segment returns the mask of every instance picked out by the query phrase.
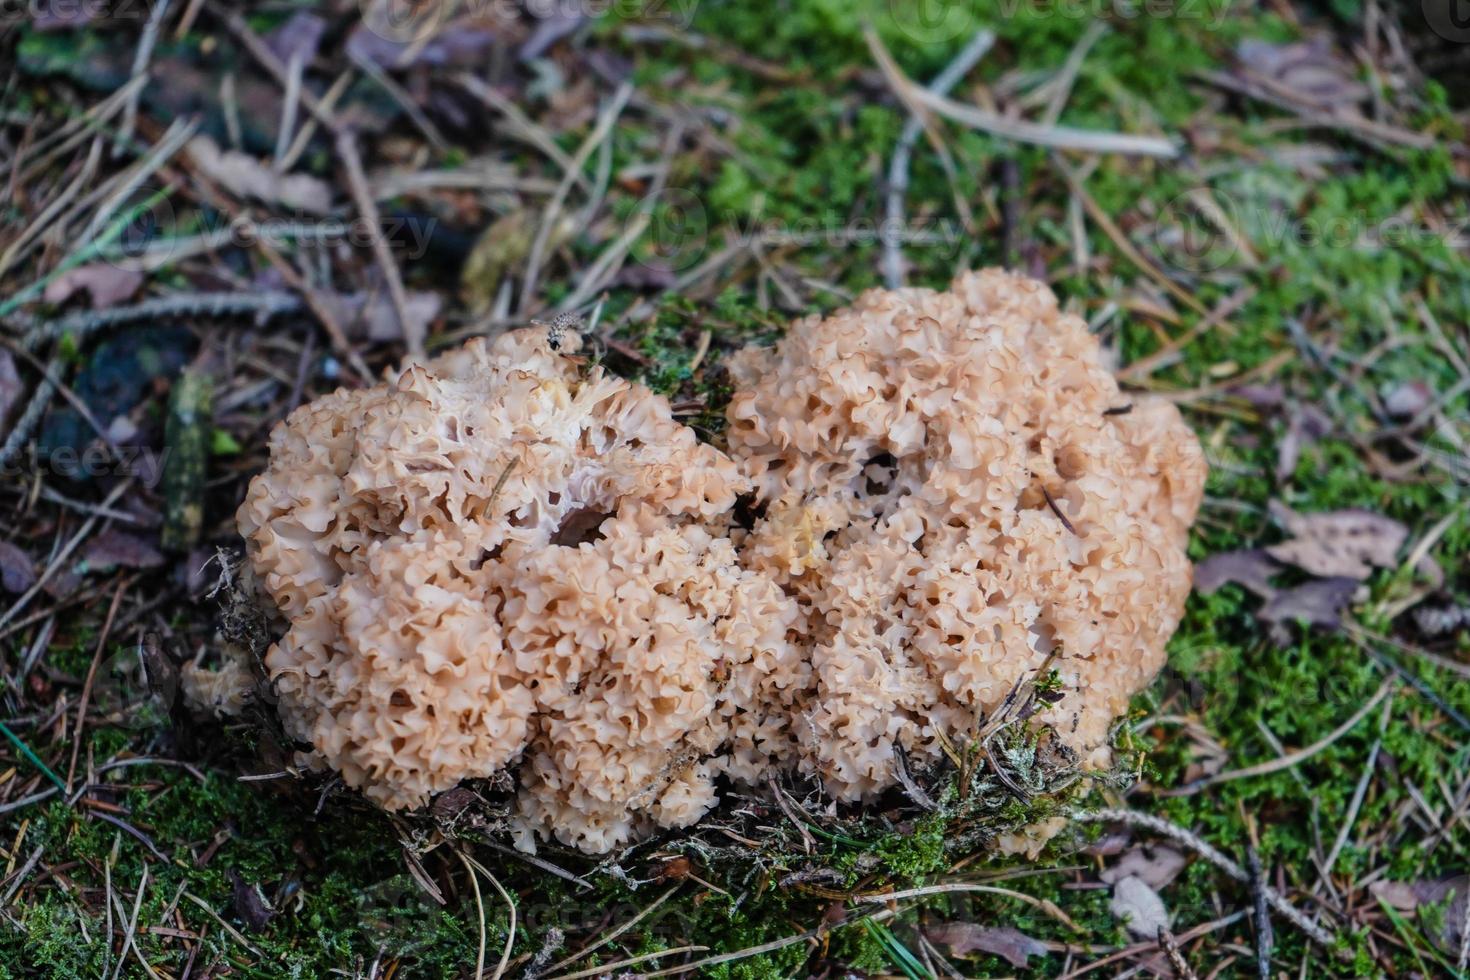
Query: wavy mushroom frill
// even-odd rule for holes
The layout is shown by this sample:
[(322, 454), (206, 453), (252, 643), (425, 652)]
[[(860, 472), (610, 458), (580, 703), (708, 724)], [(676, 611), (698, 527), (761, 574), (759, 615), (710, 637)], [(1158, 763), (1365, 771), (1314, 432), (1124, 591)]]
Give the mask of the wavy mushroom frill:
[[(729, 539), (710, 529), (749, 485), (732, 462), (672, 418), (666, 399), (582, 363), (574, 336), (553, 350), (544, 330), (523, 330), (408, 368), (392, 382), (358, 391), (339, 390), (296, 411), (272, 433), (269, 468), (254, 480), (237, 517), (258, 580), (290, 625), (265, 658), (288, 733), (312, 746), (305, 762), (329, 767), (387, 809), (414, 807), (468, 777), (488, 777), (519, 760), (522, 812), (534, 827), (590, 851), (605, 851), (650, 826), (687, 826), (713, 804), (715, 775), (762, 771), (788, 738), (785, 713), (805, 683), (804, 665), (786, 638), (799, 616), (795, 603), (769, 580), (740, 569)], [(738, 706), (754, 699), (769, 702), (769, 711)]]
[(958, 276), (950, 290), (869, 291), (850, 309), (798, 321), (775, 349), (742, 351), (730, 366), (738, 390), (728, 409), (730, 451), (753, 481), (762, 515), (740, 543), (748, 567), (774, 578), (801, 606), (814, 685), (800, 738), (802, 765), (841, 799), (857, 799), (895, 783), (894, 745), (921, 759), (938, 757), (942, 736), (964, 735), (1052, 653), (1067, 695), (1041, 716), (1072, 747), (1085, 752), (1104, 744), (1110, 723), (1159, 670), (1191, 584), (1185, 537), (1202, 495), (1205, 467), (1196, 439), (1169, 403), (1121, 393), (1081, 319), (1061, 312), (1046, 286), (996, 269)]

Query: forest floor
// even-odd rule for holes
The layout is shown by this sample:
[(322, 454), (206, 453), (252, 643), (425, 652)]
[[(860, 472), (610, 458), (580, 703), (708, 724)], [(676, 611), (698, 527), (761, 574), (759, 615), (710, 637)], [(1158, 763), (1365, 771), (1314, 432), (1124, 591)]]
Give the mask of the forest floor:
[[(987, 4), (609, 3), (430, 3), (398, 21), (363, 3), (82, 0), (0, 12), (0, 720), (0, 976), (473, 976), (701, 975), (706, 976), (1466, 976), (1470, 925), (1470, 173), (1464, 79), (1470, 40), (1445, 4), (1032, 0)], [(664, 392), (706, 439), (720, 440), (723, 356), (887, 281), (942, 287), (961, 269), (1006, 265), (1043, 279), (1104, 341), (1127, 388), (1172, 399), (1196, 431), (1211, 462), (1206, 500), (1189, 546), (1198, 580), (1164, 674), (1138, 699), (1120, 737), (1144, 751), (1132, 780), (1097, 785), (1085, 806), (1127, 811), (1122, 820), (1074, 824), (1035, 861), (947, 851), (943, 821), (917, 821), (876, 842), (821, 836), (837, 886), (792, 873), (779, 853), (727, 868), (667, 836), (611, 865), (548, 850), (555, 871), (380, 813), (321, 777), (299, 776), (260, 724), (197, 718), (177, 701), (177, 664), (217, 658), (219, 555), (240, 552), (232, 517), (275, 421), (315, 395), (375, 378), (409, 351), (594, 307), (607, 366)], [(924, 87), (951, 66), (950, 100), (904, 136)], [(1166, 155), (1143, 155), (1128, 137), (1163, 138)], [(1102, 134), (1102, 152), (1075, 147), (1077, 129)], [(873, 905), (860, 897), (906, 888), (919, 893)]]

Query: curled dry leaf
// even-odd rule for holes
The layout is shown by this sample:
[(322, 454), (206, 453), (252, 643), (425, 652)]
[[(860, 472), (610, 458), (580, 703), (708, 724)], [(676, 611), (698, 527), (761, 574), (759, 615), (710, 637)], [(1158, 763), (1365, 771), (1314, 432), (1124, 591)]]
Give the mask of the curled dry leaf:
[(143, 273), (126, 269), (104, 262), (81, 265), (69, 270), (48, 284), (43, 295), (44, 301), (54, 304), (63, 303), (80, 291), (85, 291), (88, 295), (93, 309), (106, 309), (130, 298), (141, 286), (144, 280)]
[(1374, 567), (1392, 567), (1408, 535), (1408, 529), (1400, 522), (1369, 511), (1355, 509), (1313, 514), (1299, 514), (1277, 501), (1271, 501), (1271, 514), (1293, 538), (1265, 549), (1268, 554), (1279, 561), (1294, 565), (1314, 575), (1326, 577), (1343, 577), (1361, 581), (1370, 575)]
[(1263, 83), (1276, 92), (1303, 104), (1328, 109), (1337, 109), (1361, 103), (1371, 94), (1368, 88), (1356, 78), (1356, 68), (1344, 58), (1327, 35), (1317, 35), (1307, 40), (1285, 44), (1277, 44), (1254, 39), (1245, 40), (1237, 47), (1237, 56), (1249, 79)]
[(1470, 912), (1467, 908), (1467, 901), (1470, 897), (1470, 875), (1463, 874), (1435, 881), (1415, 881), (1411, 882), (1379, 881), (1369, 886), (1370, 893), (1397, 911), (1414, 913), (1420, 920), (1427, 934), (1442, 951), (1456, 957), (1465, 941), (1465, 931)]
[(1270, 582), (1270, 578), (1282, 569), (1263, 549), (1245, 549), (1218, 553), (1197, 564), (1194, 571), (1194, 587), (1202, 594), (1211, 594), (1228, 583), (1236, 583), (1264, 598), (1269, 598), (1277, 592)]
[(1163, 889), (1174, 880), (1187, 865), (1188, 860), (1184, 854), (1172, 848), (1160, 845), (1156, 846), (1143, 845), (1128, 849), (1113, 866), (1103, 870), (1099, 877), (1106, 883), (1115, 884), (1127, 876), (1137, 878), (1154, 890)]
[(1383, 402), (1384, 409), (1389, 416), (1397, 420), (1409, 420), (1427, 410), (1434, 402), (1436, 396), (1433, 388), (1424, 381), (1415, 380), (1400, 384), (1390, 390), (1384, 395)]
[(1123, 876), (1114, 883), (1110, 911), (1127, 929), (1131, 934), (1143, 939), (1155, 939), (1161, 929), (1169, 926), (1167, 909), (1156, 891), (1137, 876)]
[(1421, 634), (1427, 637), (1438, 637), (1447, 635), (1461, 629), (1470, 628), (1470, 606), (1443, 605), (1416, 608), (1413, 613), (1414, 623)]
[(1257, 613), (1259, 619), (1269, 624), (1273, 640), (1283, 646), (1290, 642), (1291, 636), (1286, 624), (1303, 621), (1306, 625), (1335, 630), (1340, 628), (1343, 613), (1359, 587), (1358, 580), (1342, 577), (1335, 577), (1311, 581), (1295, 587), (1279, 591), (1267, 601)]
[(288, 64), (295, 58), (300, 58), (306, 65), (315, 59), (327, 27), (326, 21), (318, 15), (298, 10), (276, 29), (264, 37), (266, 45), (282, 64)]
[(10, 542), (0, 541), (0, 587), (13, 594), (23, 593), (33, 586), (37, 578), (34, 562), (29, 554)]
[(970, 922), (949, 922), (924, 930), (930, 940), (947, 946), (955, 956), (964, 956), (976, 953), (986, 953), (1000, 957), (1016, 968), (1027, 968), (1030, 956), (1044, 956), (1049, 952), (1043, 944), (1012, 927), (1005, 926), (997, 927), (983, 926)]
[(208, 178), (220, 184), (237, 196), (246, 196), (320, 215), (328, 214), (331, 209), (331, 190), (324, 181), (311, 176), (277, 174), (268, 166), (250, 155), (237, 151), (223, 150), (208, 136), (197, 136), (189, 141), (188, 152), (193, 164)]
[(136, 569), (156, 568), (164, 562), (164, 557), (150, 542), (139, 536), (110, 527), (93, 537), (82, 554), (89, 571), (101, 571), (117, 567)]

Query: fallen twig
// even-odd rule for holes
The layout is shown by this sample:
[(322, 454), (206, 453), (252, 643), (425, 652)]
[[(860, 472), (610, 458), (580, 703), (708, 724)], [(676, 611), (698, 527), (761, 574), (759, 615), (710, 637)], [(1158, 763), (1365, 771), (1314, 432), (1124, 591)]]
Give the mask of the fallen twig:
[(550, 238), (559, 219), (566, 197), (592, 152), (609, 136), (613, 126), (633, 92), (632, 85), (625, 83), (618, 88), (599, 114), (592, 130), (571, 159), (568, 169), (548, 203), (528, 256), (517, 309), (521, 315), (534, 312), (532, 304), (537, 289), (540, 270)]
[[(883, 240), (883, 273), (888, 289), (898, 289), (904, 284), (904, 278), (900, 239), (893, 233), (904, 220), (904, 199), (909, 183), (909, 167), (913, 147), (924, 127), (923, 117), (912, 113), (906, 122), (895, 147), (888, 171), (888, 184), (885, 205), (885, 226)], [(928, 90), (943, 96), (980, 61), (994, 44), (995, 36), (989, 29), (982, 29), (931, 82)]]
[(1262, 102), (1295, 114), (1311, 124), (1343, 132), (1380, 149), (1384, 144), (1402, 146), (1423, 150), (1442, 145), (1434, 137), (1376, 121), (1355, 113), (1329, 112), (1302, 105), (1251, 83), (1222, 72), (1200, 69), (1194, 73), (1196, 77), (1218, 88)]
[[(1186, 846), (1239, 882), (1249, 884), (1252, 880), (1248, 872), (1232, 859), (1191, 832), (1160, 817), (1122, 808), (1104, 808), (1099, 810), (1075, 814), (1072, 818), (1075, 822), (1096, 823), (1122, 823), (1152, 831)], [(1351, 954), (1339, 947), (1337, 936), (1309, 918), (1283, 896), (1268, 885), (1262, 884), (1262, 893), (1269, 904), (1313, 940), (1342, 958), (1350, 958)]]
[(1397, 676), (1390, 676), (1369, 701), (1358, 709), (1352, 716), (1323, 738), (1299, 750), (1253, 766), (1223, 772), (1197, 780), (1184, 787), (1180, 791), (1194, 792), (1209, 786), (1238, 779), (1266, 775), (1290, 768), (1314, 756), (1329, 747), (1353, 728), (1380, 703), (1393, 692), (1396, 686)]
[(264, 319), (301, 309), (303, 301), (289, 293), (273, 291), (254, 293), (232, 292), (210, 293), (189, 293), (149, 300), (133, 305), (100, 310), (87, 310), (34, 325), (22, 339), (22, 346), (32, 350), (46, 342), (69, 336), (77, 340), (99, 330), (130, 322), (184, 317), (207, 318), (246, 314), (253, 314)]
[[(131, 79), (135, 81), (143, 78), (148, 74), (150, 61), (162, 21), (169, 7), (169, 0), (157, 0), (144, 27), (131, 69)], [(123, 115), (114, 146), (121, 147), (131, 140), (136, 123), (136, 118), (143, 84), (132, 87), (124, 106)]]
[(336, 136), (336, 149), (343, 164), (357, 209), (370, 230), (371, 248), (385, 281), (404, 336), (409, 355), (416, 360), (424, 360), (426, 353), (423, 324), (409, 316), (407, 296), (398, 267), (392, 255), (382, 230), (381, 218), (366, 178), (361, 157), (354, 133), (343, 129)]
[(950, 119), (1003, 138), (1054, 148), (1100, 153), (1115, 153), (1172, 158), (1180, 151), (1168, 138), (1085, 130), (1062, 126), (1050, 126), (1003, 117), (975, 106), (958, 103), (916, 84), (901, 71), (875, 31), (869, 26), (865, 26), (864, 35), (879, 66), (911, 111), (932, 110)]
[(1270, 964), (1274, 938), (1266, 895), (1266, 882), (1258, 853), (1253, 845), (1247, 848), (1248, 869), (1251, 879), (1251, 888), (1255, 906), (1256, 948), (1257, 971), (1260, 980), (1270, 980), (1271, 973)]

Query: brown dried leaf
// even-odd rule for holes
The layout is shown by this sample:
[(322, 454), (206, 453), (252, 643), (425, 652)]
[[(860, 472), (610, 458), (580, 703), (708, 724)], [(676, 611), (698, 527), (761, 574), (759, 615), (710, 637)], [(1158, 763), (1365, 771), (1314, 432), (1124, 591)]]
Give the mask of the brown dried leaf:
[(1375, 882), (1368, 887), (1371, 893), (1398, 911), (1416, 913), (1426, 927), (1425, 931), (1441, 950), (1453, 956), (1458, 955), (1463, 942), (1467, 913), (1466, 903), (1470, 895), (1470, 875), (1461, 875), (1439, 880), (1406, 882), (1384, 881)]
[(42, 297), (47, 303), (58, 304), (65, 302), (81, 290), (89, 295), (92, 309), (106, 309), (128, 299), (141, 287), (144, 280), (143, 273), (126, 269), (104, 262), (81, 265), (66, 272), (48, 284)]
[(232, 883), (232, 892), (234, 912), (249, 931), (256, 932), (264, 928), (275, 915), (275, 909), (271, 906), (258, 885), (247, 883), (236, 871), (232, 869), (227, 873)]
[(1292, 637), (1286, 625), (1300, 621), (1308, 625), (1334, 630), (1340, 628), (1342, 614), (1358, 589), (1358, 581), (1351, 578), (1335, 577), (1311, 581), (1299, 586), (1278, 592), (1262, 606), (1257, 615), (1260, 620), (1270, 624), (1272, 639), (1280, 645), (1287, 645)]
[(1277, 382), (1270, 384), (1249, 384), (1236, 386), (1230, 389), (1230, 393), (1244, 400), (1254, 407), (1264, 412), (1274, 411), (1284, 405), (1285, 395), (1283, 386)]
[(948, 922), (924, 930), (930, 940), (947, 946), (955, 956), (964, 956), (979, 952), (1002, 957), (1015, 968), (1027, 968), (1030, 956), (1046, 956), (1048, 951), (1044, 945), (1014, 928), (1006, 926), (999, 927), (983, 926), (970, 922)]
[(0, 587), (13, 594), (23, 593), (33, 586), (37, 578), (37, 574), (34, 562), (29, 554), (10, 542), (0, 541)]
[(400, 70), (415, 66), (472, 68), (483, 65), (498, 39), (508, 40), (514, 32), (488, 18), (468, 17), (442, 23), (422, 25), (433, 34), (427, 41), (390, 28), (376, 30), (365, 17), (349, 33), (346, 48), (350, 57), (390, 70)]
[(230, 150), (223, 150), (208, 136), (197, 136), (189, 141), (188, 150), (191, 160), (204, 176), (222, 185), (233, 194), (280, 204), (313, 214), (325, 215), (331, 211), (331, 189), (325, 182), (312, 176), (277, 174), (268, 166), (248, 154)]
[(574, 33), (588, 19), (585, 12), (574, 8), (551, 9), (538, 20), (530, 35), (522, 45), (518, 53), (519, 59), (524, 62), (540, 58), (561, 39)]
[(1205, 595), (1212, 594), (1227, 583), (1237, 583), (1267, 600), (1277, 592), (1269, 579), (1280, 571), (1280, 567), (1263, 549), (1245, 549), (1218, 553), (1197, 564), (1194, 571), (1194, 583), (1197, 591)]
[(1400, 522), (1369, 511), (1354, 509), (1312, 514), (1299, 514), (1277, 501), (1271, 501), (1271, 513), (1294, 539), (1266, 548), (1267, 553), (1279, 561), (1294, 565), (1312, 574), (1325, 577), (1343, 577), (1361, 581), (1370, 575), (1374, 567), (1392, 567), (1408, 535), (1408, 529)]
[(1183, 853), (1167, 846), (1154, 846), (1142, 845), (1130, 849), (1111, 867), (1103, 870), (1098, 877), (1107, 884), (1114, 884), (1126, 877), (1136, 877), (1155, 890), (1163, 889), (1175, 879), (1187, 865), (1188, 860)]
[(1285, 44), (1279, 44), (1252, 39), (1241, 42), (1236, 53), (1247, 74), (1256, 76), (1275, 90), (1306, 105), (1329, 109), (1348, 108), (1366, 100), (1371, 93), (1367, 86), (1356, 79), (1357, 69), (1341, 55), (1327, 35), (1317, 35), (1307, 40)]
[(157, 567), (164, 563), (164, 557), (150, 542), (138, 536), (111, 527), (92, 538), (82, 555), (90, 572), (103, 571), (116, 567), (136, 569), (147, 569)]
[(465, 810), (476, 802), (478, 798), (474, 792), (462, 786), (455, 786), (436, 797), (431, 805), (431, 813), (440, 821), (446, 823), (453, 823)]
[(1108, 857), (1120, 854), (1127, 848), (1132, 839), (1131, 831), (1125, 826), (1113, 826), (1082, 850), (1088, 855)]
[(1122, 922), (1130, 933), (1142, 939), (1156, 939), (1161, 929), (1169, 926), (1167, 910), (1162, 900), (1153, 888), (1135, 876), (1124, 876), (1114, 884), (1110, 910), (1115, 917)]
[[(325, 295), (324, 299), (335, 311), (349, 337), (367, 339), (374, 342), (390, 342), (403, 340), (405, 333), (394, 306), (386, 295), (371, 296), (365, 293)], [(426, 334), (431, 323), (439, 314), (442, 302), (437, 293), (422, 291), (410, 291), (405, 294), (405, 311), (419, 336)]]

